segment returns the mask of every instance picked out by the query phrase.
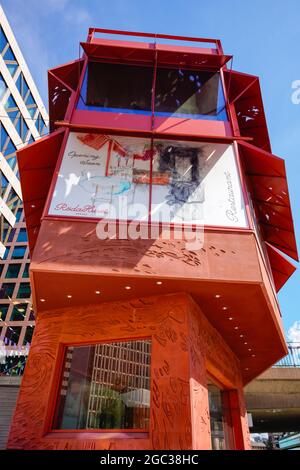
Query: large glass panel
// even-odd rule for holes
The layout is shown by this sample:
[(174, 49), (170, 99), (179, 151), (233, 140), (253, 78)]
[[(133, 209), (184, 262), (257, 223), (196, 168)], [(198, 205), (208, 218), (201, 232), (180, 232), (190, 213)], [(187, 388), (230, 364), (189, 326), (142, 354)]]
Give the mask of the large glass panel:
[(97, 62), (90, 62), (88, 68), (86, 103), (89, 106), (94, 106), (106, 109), (113, 110), (125, 109), (135, 111), (151, 111), (151, 94), (153, 75), (153, 71), (152, 67), (144, 67), (132, 65), (103, 63)]
[(151, 216), (152, 221), (183, 224), (222, 226), (236, 226), (243, 227), (247, 226), (243, 196), (235, 159), (234, 151), (232, 145), (195, 142), (173, 141), (160, 140), (162, 141), (154, 141), (154, 150), (152, 172), (152, 193)]
[(231, 227), (247, 227), (247, 222), (242, 189), (237, 167), (233, 145), (198, 142), (155, 140), (152, 145), (150, 139), (94, 134), (76, 133), (72, 132), (69, 136), (49, 212), (50, 215), (119, 220), (149, 221), (150, 197), (150, 184), (152, 184), (151, 200), (151, 221), (158, 222), (184, 224), (201, 226), (205, 225)]
[(226, 449), (225, 434), (225, 428), (223, 414), (222, 398), (221, 391), (215, 384), (209, 383), (208, 385), (209, 405), (211, 436), (212, 450), (222, 450)]
[(135, 341), (117, 342), (87, 346), (73, 347), (68, 347), (66, 352), (61, 385), (54, 422), (54, 429), (138, 429), (147, 430), (149, 426), (150, 406), (150, 370), (151, 340), (136, 340)]
[(112, 136), (97, 134), (70, 133), (65, 151), (49, 213), (53, 215), (101, 218), (125, 220), (129, 219), (148, 221), (148, 215), (149, 211), (151, 147), (150, 140), (139, 138)]
[(157, 72), (155, 100), (155, 112), (159, 115), (168, 115), (173, 114), (177, 117), (185, 117), (203, 119), (217, 119), (222, 120), (226, 119), (225, 103), (219, 72), (198, 71), (173, 68), (158, 68)]
[[(227, 116), (222, 84), (219, 72), (213, 71), (193, 70), (165, 67), (160, 66), (157, 70), (155, 88), (155, 115), (160, 116), (170, 116), (186, 118), (218, 120), (227, 120)], [(92, 107), (102, 108), (102, 110), (151, 113), (151, 100), (153, 81), (153, 67), (124, 64), (90, 62), (88, 66), (88, 72), (83, 85), (82, 96), (86, 96), (85, 104), (80, 98), (79, 108)]]

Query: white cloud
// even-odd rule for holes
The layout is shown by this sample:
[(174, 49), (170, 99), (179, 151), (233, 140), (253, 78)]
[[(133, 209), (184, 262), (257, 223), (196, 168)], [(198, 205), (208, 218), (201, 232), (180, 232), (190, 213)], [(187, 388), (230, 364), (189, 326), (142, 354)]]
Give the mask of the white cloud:
[(300, 344), (300, 321), (295, 321), (293, 325), (289, 328), (287, 337), (288, 341)]
[(71, 8), (66, 12), (65, 17), (67, 21), (76, 25), (76, 26), (87, 25), (85, 24), (91, 22), (91, 16), (88, 11), (84, 8)]

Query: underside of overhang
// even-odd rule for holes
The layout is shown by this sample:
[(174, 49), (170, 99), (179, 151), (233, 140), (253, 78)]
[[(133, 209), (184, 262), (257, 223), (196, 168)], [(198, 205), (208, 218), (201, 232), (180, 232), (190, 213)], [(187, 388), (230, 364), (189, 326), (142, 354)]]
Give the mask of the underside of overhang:
[[(297, 261), (298, 261), (298, 255), (293, 222), (286, 175), (284, 160), (245, 142), (239, 144), (239, 150), (242, 162), (250, 184), (250, 188), (258, 222), (259, 222), (263, 238), (268, 243)], [(286, 259), (283, 256), (282, 263), (284, 264)], [(281, 254), (278, 252), (277, 259)]]

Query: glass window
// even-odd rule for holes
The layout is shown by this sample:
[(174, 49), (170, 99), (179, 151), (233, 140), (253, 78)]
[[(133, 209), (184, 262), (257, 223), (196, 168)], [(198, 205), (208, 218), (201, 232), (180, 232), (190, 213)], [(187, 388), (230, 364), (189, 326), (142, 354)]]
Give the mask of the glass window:
[[(170, 140), (155, 140), (151, 143), (150, 139), (87, 133), (79, 133), (71, 132), (69, 136), (50, 208), (49, 214), (86, 218), (93, 218), (115, 220), (130, 220), (148, 222), (151, 209), (151, 221), (201, 227), (205, 225), (234, 227), (247, 227), (247, 222), (243, 197), (233, 146), (229, 144)], [(76, 184), (70, 185), (70, 175), (76, 179)]]
[[(115, 137), (97, 134), (71, 133), (68, 141), (55, 192), (55, 196), (52, 200), (50, 211), (51, 215), (60, 214), (63, 209), (64, 215), (77, 215), (112, 219), (128, 220), (148, 220), (150, 191), (149, 192), (151, 152), (151, 144), (149, 139), (126, 137)], [(72, 172), (78, 179), (78, 184), (71, 187), (66, 197), (66, 192), (71, 168)], [(78, 213), (74, 211), (74, 201), (81, 201), (76, 205)], [(73, 158), (77, 156), (85, 158)], [(67, 204), (68, 210), (64, 209)]]
[(25, 278), (29, 278), (29, 270), (30, 264), (28, 263), (26, 263), (22, 277)]
[(22, 208), (21, 208), (17, 210), (16, 215), (16, 222), (19, 222), (21, 219), (22, 214), (23, 210)]
[(31, 306), (30, 310), (29, 321), (35, 321), (35, 317), (34, 312)]
[(10, 264), (7, 269), (7, 271), (5, 277), (8, 278), (17, 278), (19, 274), (21, 266), (21, 264)]
[(22, 321), (25, 319), (27, 306), (29, 304), (25, 303), (21, 304), (22, 303), (15, 305), (14, 305), (12, 313), (10, 319), (12, 321)]
[(5, 145), (5, 150), (2, 150), (2, 153), (6, 156), (16, 152), (17, 149), (16, 148), (11, 139), (10, 138), (7, 142), (6, 147)]
[(15, 283), (2, 283), (2, 285), (0, 291), (0, 298), (3, 299), (7, 299), (12, 297), (15, 285)]
[(6, 318), (9, 307), (9, 305), (7, 304), (0, 304), (0, 322), (2, 321), (4, 322)]
[[(186, 118), (218, 120), (227, 120), (227, 116), (222, 84), (219, 72), (165, 67), (160, 66), (157, 70), (155, 88), (155, 114), (159, 116), (170, 116)], [(151, 113), (152, 90), (153, 84), (153, 67), (124, 64), (118, 64), (95, 62), (89, 62), (87, 76), (82, 87), (86, 92), (86, 101), (85, 106), (97, 107), (112, 111), (125, 110), (135, 113)]]
[(27, 346), (26, 345), (31, 343), (32, 338), (34, 330), (34, 327), (32, 326), (28, 326), (26, 329), (26, 330), (23, 342), (23, 346)]
[(7, 64), (7, 67), (11, 75), (14, 76), (15, 73), (18, 67), (18, 64)]
[(8, 42), (5, 34), (1, 26), (0, 28), (0, 53), (2, 53), (2, 52), (5, 47), (7, 43)]
[(3, 58), (5, 59), (3, 60), (7, 60), (16, 61), (16, 59), (14, 55), (10, 46), (9, 46), (5, 53)]
[(28, 283), (24, 282), (20, 283), (20, 286), (18, 291), (17, 298), (29, 298), (31, 294), (30, 283)]
[(9, 94), (6, 101), (5, 105), (5, 109), (7, 110), (13, 108), (18, 110), (17, 104), (16, 103), (12, 95), (10, 94)]
[(225, 104), (219, 73), (213, 72), (189, 70), (172, 68), (158, 68), (155, 91), (155, 113), (165, 115), (175, 114), (178, 117), (192, 117), (200, 119), (207, 118), (217, 118), (222, 120), (226, 119)]
[(8, 325), (4, 339), (4, 343), (8, 345), (17, 345), (18, 343), (22, 327), (18, 326), (13, 327), (9, 326)]
[(223, 415), (222, 397), (221, 390), (215, 385), (209, 382), (208, 386), (209, 404), (211, 434), (212, 450), (222, 450), (226, 449), (225, 436), (225, 425)]
[(25, 228), (21, 228), (23, 229), (20, 229), (17, 239), (17, 242), (26, 242), (28, 241), (27, 236), (27, 232)]
[(8, 180), (2, 172), (1, 174), (1, 197), (3, 198), (4, 195), (7, 188), (9, 184)]
[(1, 100), (4, 95), (7, 89), (7, 86), (5, 81), (1, 74), (0, 75), (0, 98)]
[(151, 94), (153, 75), (153, 71), (152, 67), (144, 67), (132, 65), (114, 64), (95, 62), (89, 62), (88, 71), (87, 96), (86, 101), (86, 105), (114, 109), (125, 109), (137, 111), (151, 111)]
[(26, 248), (28, 247), (24, 246), (15, 246), (12, 253), (12, 259), (21, 259), (25, 256)]
[(54, 422), (54, 429), (134, 429), (145, 430), (149, 429), (150, 403), (150, 370), (151, 340), (137, 340), (136, 341), (118, 342), (76, 347), (67, 347), (61, 385)]
[(0, 361), (0, 375), (14, 376), (18, 376), (23, 374), (25, 365), (26, 363), (27, 356), (21, 356), (15, 355), (17, 356), (10, 356), (6, 357), (4, 362)]
[(12, 242), (16, 231), (17, 230), (13, 228), (12, 227), (9, 231), (8, 239), (7, 240), (9, 243)]

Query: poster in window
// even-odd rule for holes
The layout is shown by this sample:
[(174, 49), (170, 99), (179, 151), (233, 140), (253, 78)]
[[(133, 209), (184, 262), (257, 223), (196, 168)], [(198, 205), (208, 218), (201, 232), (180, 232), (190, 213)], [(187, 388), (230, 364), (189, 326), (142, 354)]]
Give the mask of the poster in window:
[(152, 221), (156, 222), (233, 227), (247, 227), (244, 202), (233, 145), (213, 143), (155, 140), (152, 145), (149, 139), (98, 134), (70, 133), (63, 157), (50, 207), (49, 214), (67, 217), (92, 218), (99, 219), (148, 221), (150, 212)]

